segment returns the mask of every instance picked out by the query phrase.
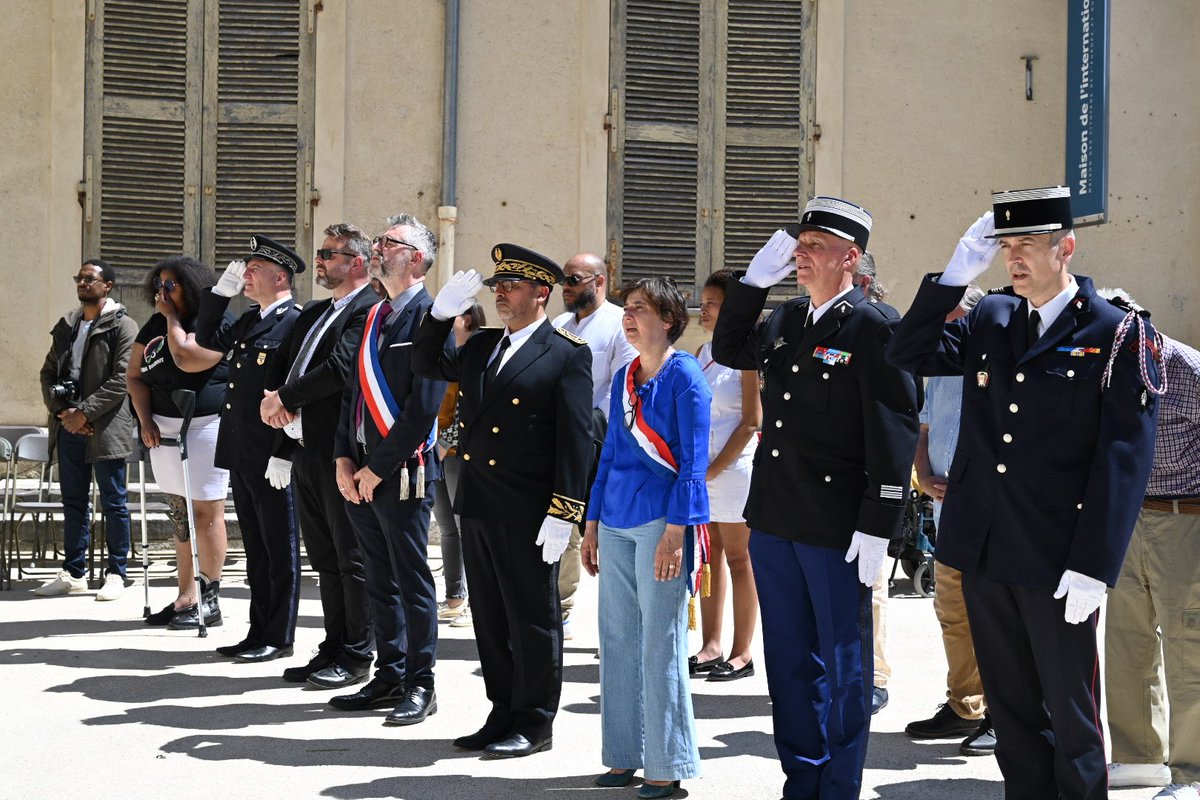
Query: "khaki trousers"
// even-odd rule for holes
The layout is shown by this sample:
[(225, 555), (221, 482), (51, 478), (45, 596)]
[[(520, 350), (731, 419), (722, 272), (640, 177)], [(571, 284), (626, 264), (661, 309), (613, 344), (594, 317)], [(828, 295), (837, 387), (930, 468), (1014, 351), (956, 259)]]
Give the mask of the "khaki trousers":
[(574, 604), (574, 595), (577, 590), (581, 575), (581, 534), (578, 526), (573, 526), (571, 536), (567, 547), (560, 558), (560, 566), (558, 582), (563, 618), (568, 619)]
[(872, 588), (872, 604), (874, 651), (874, 671), (873, 686), (877, 688), (886, 688), (892, 671), (886, 659), (886, 624), (888, 600), (888, 582), (885, 576), (887, 569), (881, 569), (878, 577)]
[(968, 719), (980, 719), (987, 711), (962, 589), (962, 572), (935, 561), (934, 611), (942, 629), (942, 639), (948, 665), (947, 682), (947, 702), (958, 716)]
[[(1200, 515), (1182, 515), (1142, 509), (1116, 586), (1108, 595), (1105, 640), (1105, 677), (1113, 760), (1128, 763), (1169, 763), (1174, 783), (1200, 782)], [(1165, 703), (1163, 679), (1165, 666)]]

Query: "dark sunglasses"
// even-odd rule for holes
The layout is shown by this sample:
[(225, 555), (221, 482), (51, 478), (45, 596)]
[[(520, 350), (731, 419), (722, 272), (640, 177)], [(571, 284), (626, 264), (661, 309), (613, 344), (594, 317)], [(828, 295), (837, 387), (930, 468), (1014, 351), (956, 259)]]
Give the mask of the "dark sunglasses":
[(520, 279), (507, 279), (496, 281), (488, 285), (489, 290), (494, 294), (498, 292), (511, 293), (515, 291), (521, 284), (534, 282)]
[(372, 242), (372, 246), (378, 246), (381, 250), (387, 247), (394, 246), (400, 246), (409, 248), (415, 251), (419, 251), (419, 248), (401, 240), (385, 235), (373, 237)]
[(72, 281), (77, 285), (89, 286), (97, 282), (103, 282), (104, 278), (98, 278), (88, 275), (80, 276), (72, 276)]
[(316, 251), (317, 257), (323, 261), (328, 261), (335, 255), (343, 255), (351, 257), (357, 256), (359, 254), (353, 252), (340, 250), (327, 249), (323, 248)]
[(573, 287), (593, 281), (599, 276), (594, 274), (584, 277), (572, 274), (565, 276), (561, 283), (565, 286)]
[(165, 288), (168, 294), (173, 292), (180, 284), (174, 280), (169, 279), (164, 282), (160, 277), (156, 276), (153, 280), (152, 285), (156, 291), (161, 290)]

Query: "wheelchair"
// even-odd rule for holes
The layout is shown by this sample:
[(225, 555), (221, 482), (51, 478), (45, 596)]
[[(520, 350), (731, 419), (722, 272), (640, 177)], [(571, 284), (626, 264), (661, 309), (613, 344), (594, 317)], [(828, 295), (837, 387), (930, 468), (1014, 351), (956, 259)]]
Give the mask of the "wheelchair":
[(908, 493), (899, 533), (889, 544), (888, 555), (895, 559), (889, 581), (889, 586), (894, 585), (897, 568), (902, 569), (905, 575), (911, 579), (914, 590), (920, 597), (933, 597), (935, 584), (934, 571), (934, 552), (936, 544), (936, 528), (933, 515), (933, 499), (916, 488), (911, 488)]

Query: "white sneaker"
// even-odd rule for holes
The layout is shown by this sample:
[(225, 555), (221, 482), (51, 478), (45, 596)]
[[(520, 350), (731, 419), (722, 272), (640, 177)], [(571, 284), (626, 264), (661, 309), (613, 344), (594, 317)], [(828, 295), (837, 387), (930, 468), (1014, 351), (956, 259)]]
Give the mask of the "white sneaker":
[(1150, 787), (1163, 785), (1170, 781), (1170, 770), (1165, 764), (1137, 763), (1127, 763), (1113, 762), (1108, 765), (1108, 783), (1111, 788), (1136, 787)]
[(1198, 800), (1200, 797), (1200, 791), (1198, 791), (1197, 784), (1183, 784), (1171, 783), (1158, 792), (1154, 797), (1154, 800)]
[(112, 601), (118, 599), (125, 589), (124, 579), (119, 575), (115, 573), (107, 573), (103, 587), (97, 592), (95, 599), (98, 601)]
[(453, 621), (459, 614), (464, 605), (462, 604), (451, 606), (448, 601), (440, 601), (437, 605), (437, 615), (439, 621)]
[(62, 569), (56, 577), (33, 590), (35, 594), (41, 596), (59, 596), (87, 591), (87, 583), (85, 577), (75, 578), (68, 572)]
[(562, 626), (563, 630), (563, 640), (574, 640), (573, 626), (569, 618), (563, 620)]
[(469, 602), (459, 607), (459, 613), (449, 624), (450, 627), (459, 628), (467, 628), (472, 627), (473, 623)]

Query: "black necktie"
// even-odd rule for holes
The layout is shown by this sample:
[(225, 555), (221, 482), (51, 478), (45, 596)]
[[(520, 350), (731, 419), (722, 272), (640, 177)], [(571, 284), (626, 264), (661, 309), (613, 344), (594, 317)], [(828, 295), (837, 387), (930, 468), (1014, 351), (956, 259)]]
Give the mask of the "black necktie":
[(1039, 313), (1035, 310), (1030, 310), (1027, 332), (1027, 350), (1031, 349), (1037, 341), (1039, 337), (1038, 329), (1040, 321)]
[(814, 323), (814, 316), (812, 311), (810, 310), (806, 318), (806, 321), (804, 325), (804, 332), (807, 333), (813, 327)]
[(486, 392), (499, 370), (505, 352), (510, 344), (510, 338), (506, 334), (500, 341), (498, 350), (492, 361), (488, 366), (485, 372), (483, 380), (483, 390)]

